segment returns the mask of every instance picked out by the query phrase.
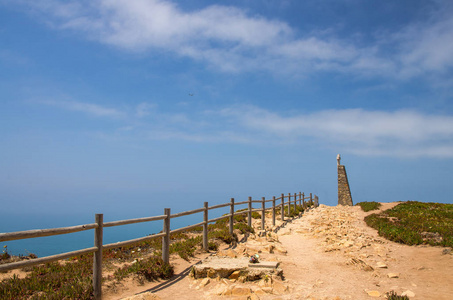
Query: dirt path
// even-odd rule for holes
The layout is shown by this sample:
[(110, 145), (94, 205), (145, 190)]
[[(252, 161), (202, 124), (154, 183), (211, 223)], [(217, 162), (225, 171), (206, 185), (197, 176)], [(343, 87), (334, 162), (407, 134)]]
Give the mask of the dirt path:
[[(263, 260), (278, 260), (283, 271), (285, 280), (280, 283), (279, 289), (266, 288), (263, 282), (241, 284), (248, 292), (234, 297), (221, 295), (228, 288), (237, 285), (227, 280), (219, 280), (211, 279), (206, 285), (199, 280), (193, 280), (187, 276), (190, 266), (200, 260), (202, 256), (188, 262), (178, 259), (174, 260), (177, 276), (169, 282), (148, 283), (142, 286), (131, 283), (119, 288), (115, 293), (106, 294), (105, 299), (118, 299), (136, 294), (136, 299), (318, 299), (383, 299), (385, 293), (393, 290), (399, 294), (406, 293), (410, 299), (453, 299), (453, 254), (442, 255), (442, 247), (414, 246), (407, 246), (391, 242), (379, 237), (376, 231), (366, 226), (363, 219), (366, 214), (358, 207), (329, 207), (321, 205), (319, 208), (309, 211), (301, 218), (295, 219), (279, 230), (277, 235), (270, 238), (253, 238), (224, 254), (231, 256), (249, 255), (256, 251), (263, 251), (259, 254)], [(387, 209), (397, 204), (385, 204), (382, 209)]]
[[(367, 227), (363, 220), (366, 214), (358, 207), (322, 207), (308, 213), (302, 218), (294, 221), (284, 230), (280, 232), (280, 241), (288, 251), (287, 259), (281, 259), (286, 278), (294, 287), (293, 298), (306, 299), (311, 297), (317, 299), (365, 299), (372, 298), (367, 292), (382, 296), (392, 290), (400, 294), (407, 292), (408, 296), (416, 294), (409, 298), (424, 299), (453, 299), (453, 255), (442, 255), (443, 247), (407, 246), (388, 241), (378, 236), (377, 231)], [(386, 204), (383, 209), (392, 208), (393, 204)], [(391, 273), (399, 276), (396, 278), (388, 278)]]

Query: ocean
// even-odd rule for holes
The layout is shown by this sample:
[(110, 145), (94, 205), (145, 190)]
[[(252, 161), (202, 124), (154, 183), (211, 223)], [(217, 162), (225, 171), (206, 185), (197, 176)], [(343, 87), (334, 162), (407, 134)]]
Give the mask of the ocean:
[[(11, 241), (0, 242), (0, 251), (7, 250), (9, 254), (16, 255), (27, 255), (31, 253), (41, 257), (93, 247), (94, 243), (94, 229), (85, 231), (46, 237), (42, 237)], [(94, 215), (82, 214), (68, 214), (64, 215), (54, 214), (28, 214), (0, 214), (0, 233), (40, 229), (55, 228), (73, 226), (94, 223)], [(163, 225), (163, 220), (104, 228), (103, 244), (118, 242), (142, 237), (162, 231)], [(171, 230), (198, 223), (203, 221), (203, 213), (198, 213), (192, 215), (171, 219)], [(110, 216), (104, 215), (104, 222), (128, 219), (140, 218), (149, 216)], [(209, 218), (211, 219), (229, 212), (229, 207), (209, 211)], [(153, 215), (162, 215), (157, 213)]]

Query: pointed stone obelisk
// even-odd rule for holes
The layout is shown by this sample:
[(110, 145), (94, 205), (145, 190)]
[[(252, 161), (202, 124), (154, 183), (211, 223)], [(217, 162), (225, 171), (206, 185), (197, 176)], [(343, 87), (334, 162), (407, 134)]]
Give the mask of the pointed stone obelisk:
[(341, 157), (339, 153), (337, 156), (338, 184), (338, 205), (352, 206), (353, 205), (351, 193), (346, 171), (345, 166), (340, 164)]

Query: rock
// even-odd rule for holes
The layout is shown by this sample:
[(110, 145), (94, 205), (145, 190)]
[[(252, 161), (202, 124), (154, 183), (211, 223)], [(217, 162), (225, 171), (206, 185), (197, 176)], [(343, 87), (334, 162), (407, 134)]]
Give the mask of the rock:
[(121, 299), (123, 300), (161, 300), (161, 298), (154, 294), (150, 292), (146, 292), (138, 295), (133, 296), (124, 298)]
[(272, 287), (272, 279), (270, 278), (265, 279), (267, 278), (263, 279), (261, 279), (258, 283), (259, 286), (262, 287)]
[(361, 269), (365, 271), (374, 271), (374, 268), (373, 268), (364, 261), (358, 258), (351, 258), (348, 263), (349, 264), (355, 265)]
[(450, 248), (445, 248), (447, 249), (443, 249), (442, 254), (443, 255), (451, 254), (452, 253), (452, 249)]
[(261, 262), (255, 263), (249, 263), (248, 266), (250, 268), (267, 268), (276, 269), (278, 267), (279, 263), (280, 262), (262, 261)]
[(236, 280), (240, 277), (241, 273), (241, 271), (239, 270), (235, 271), (228, 277), (231, 280)]
[(210, 282), (210, 278), (204, 278), (200, 283), (200, 285), (198, 286), (203, 287), (209, 284)]
[(276, 253), (285, 255), (287, 254), (287, 250), (279, 246), (276, 246), (274, 250), (275, 253), (276, 251)]
[(390, 278), (399, 278), (400, 274), (398, 273), (389, 273), (386, 275)]
[(231, 291), (231, 295), (234, 296), (247, 296), (251, 293), (251, 289), (247, 287), (233, 287), (233, 289)]
[(351, 241), (346, 241), (344, 244), (345, 247), (351, 247), (355, 244)]
[(380, 297), (381, 294), (377, 291), (375, 290), (371, 290), (373, 291), (366, 291), (369, 296), (374, 297)]
[(216, 276), (216, 271), (212, 269), (208, 269), (206, 273), (206, 276), (211, 278), (215, 278)]
[(387, 265), (386, 264), (382, 262), (378, 262), (376, 265), (377, 268), (387, 268)]
[(259, 300), (260, 299), (256, 294), (252, 294), (246, 299), (249, 300)]
[(274, 282), (272, 286), (273, 289), (273, 293), (280, 294), (282, 294), (288, 291), (288, 286), (280, 282), (276, 281), (277, 282)]
[(414, 297), (415, 297), (415, 293), (409, 290), (407, 290), (401, 294), (403, 295), (401, 296)]
[(227, 278), (235, 271), (246, 270), (248, 265), (248, 258), (229, 258), (213, 257), (209, 257), (201, 262), (203, 263), (193, 265), (193, 274), (194, 278), (203, 278), (207, 277), (214, 278), (218, 277), (223, 278)]

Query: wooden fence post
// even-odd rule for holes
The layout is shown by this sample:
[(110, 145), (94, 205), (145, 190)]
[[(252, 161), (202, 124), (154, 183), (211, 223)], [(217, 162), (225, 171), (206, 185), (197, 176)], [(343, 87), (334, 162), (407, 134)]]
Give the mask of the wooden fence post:
[(310, 193), (310, 201), (309, 199), (310, 203), (309, 201), (310, 205), (313, 205), (313, 200), (312, 193)]
[(291, 193), (288, 193), (288, 215), (290, 218), (291, 212)]
[(98, 300), (102, 298), (102, 267), (103, 233), (103, 214), (95, 214), (95, 223), (99, 226), (95, 230), (94, 245), (98, 249), (94, 252), (93, 263), (93, 280), (94, 298)]
[(230, 236), (231, 235), (233, 235), (234, 223), (234, 198), (231, 198), (230, 209), (229, 227)]
[(284, 197), (285, 197), (283, 193), (281, 195), (281, 217), (282, 221), (286, 220), (284, 218)]
[(299, 207), (302, 208), (302, 192), (299, 192)]
[(265, 197), (262, 197), (262, 206), (261, 223), (261, 230), (264, 230), (265, 228)]
[(204, 202), (204, 206), (203, 225), (203, 250), (208, 251), (208, 202)]
[(166, 215), (166, 217), (163, 221), (163, 231), (166, 235), (162, 237), (162, 258), (164, 262), (165, 263), (169, 263), (169, 257), (170, 237), (170, 221), (171, 209), (169, 208), (165, 208), (164, 211), (164, 215)]
[(302, 194), (302, 203), (304, 211), (305, 211), (306, 207), (305, 202), (305, 196), (303, 192)]
[(277, 197), (273, 196), (272, 205), (272, 225), (275, 226), (276, 220), (276, 206), (275, 208), (276, 202), (276, 198)]
[(294, 210), (296, 214), (297, 210), (297, 199), (296, 201), (297, 197), (297, 193), (294, 193)]
[(251, 227), (252, 225), (252, 220), (251, 222), (252, 216), (252, 197), (248, 197), (248, 226)]

